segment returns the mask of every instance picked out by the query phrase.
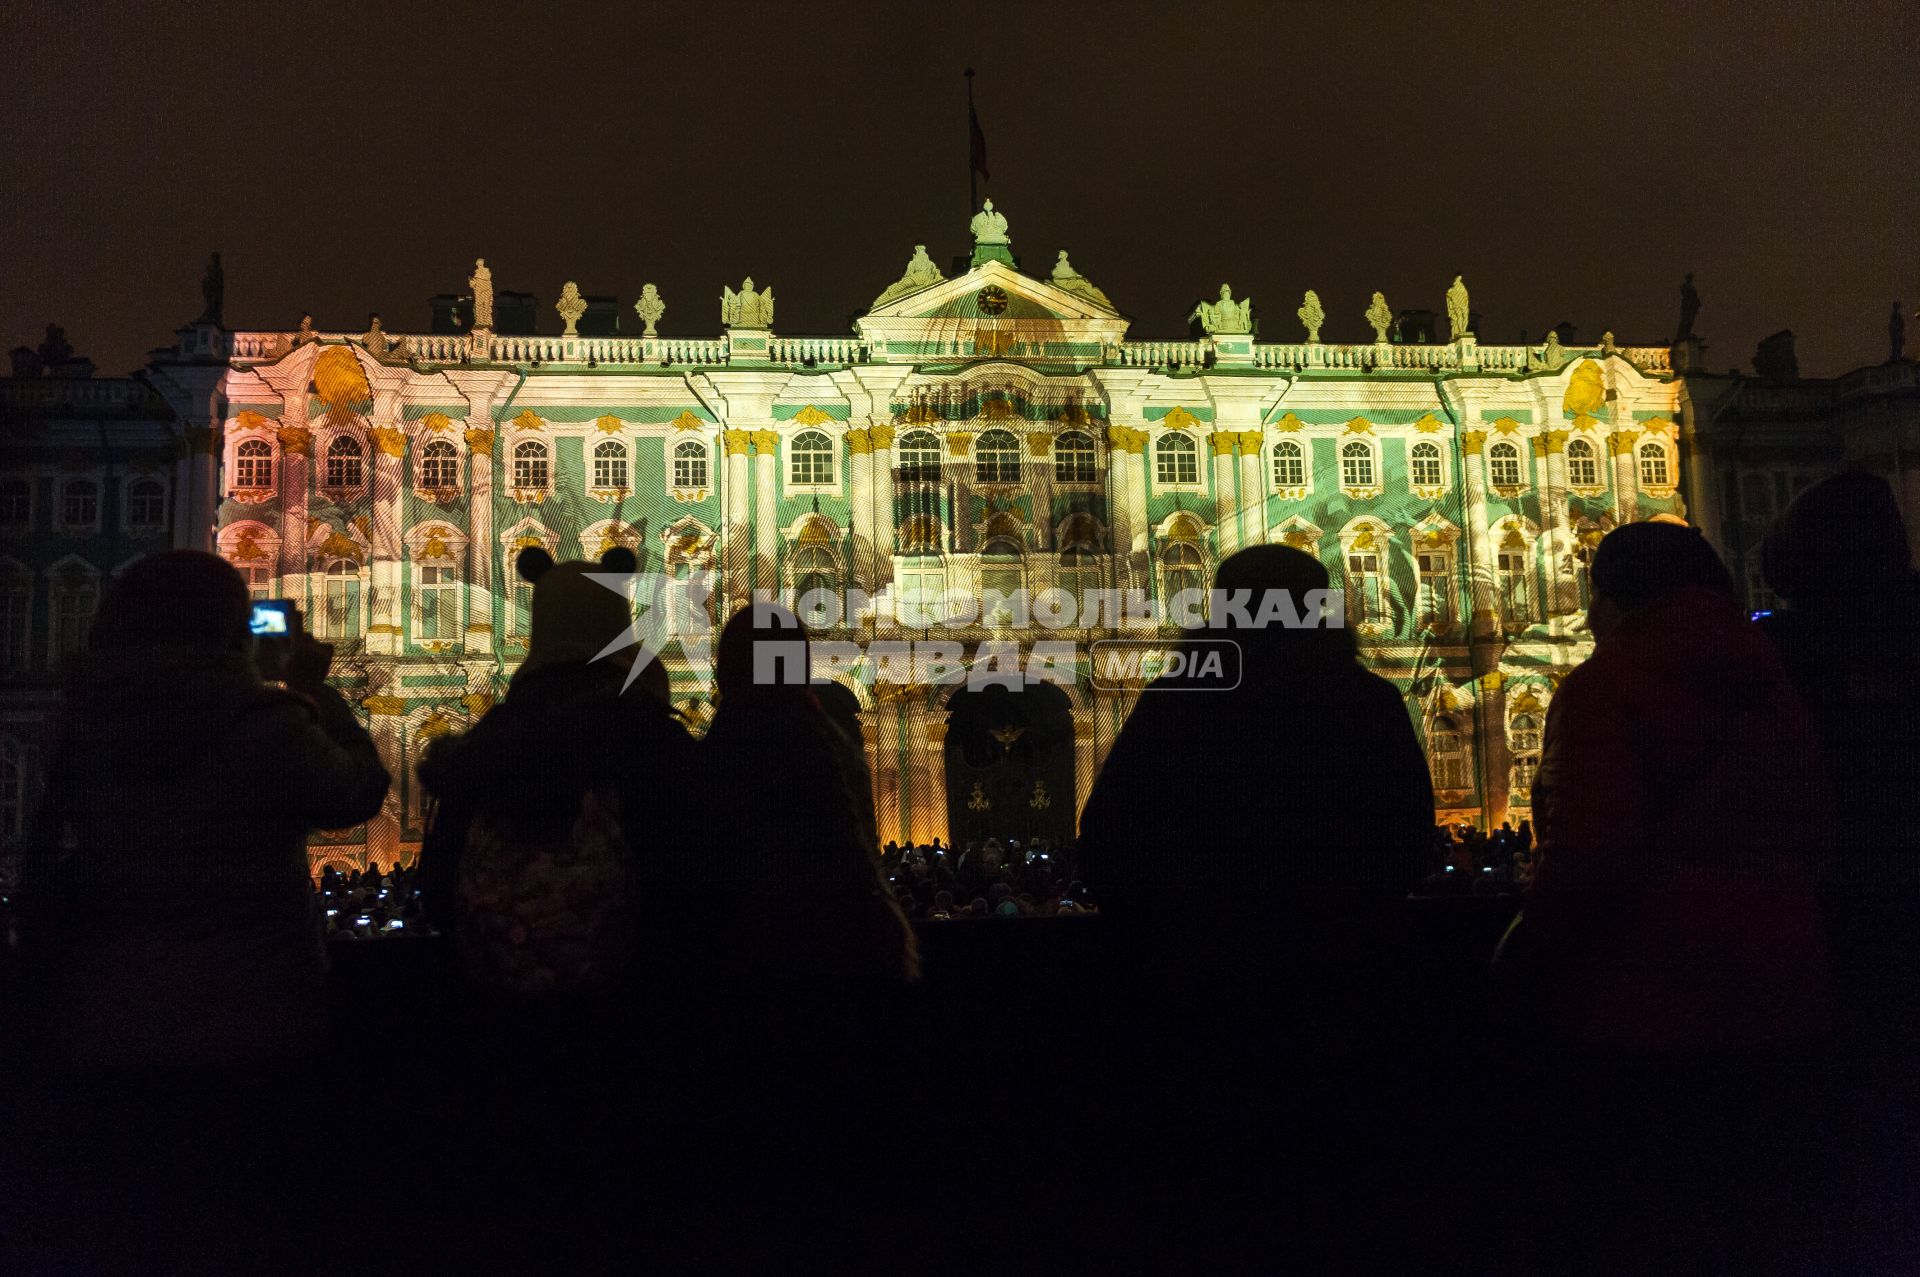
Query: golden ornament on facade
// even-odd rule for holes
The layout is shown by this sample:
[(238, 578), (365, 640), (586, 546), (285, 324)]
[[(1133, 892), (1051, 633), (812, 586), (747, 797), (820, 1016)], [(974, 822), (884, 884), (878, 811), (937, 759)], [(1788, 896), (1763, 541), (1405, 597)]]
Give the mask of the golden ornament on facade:
[(905, 414), (905, 421), (912, 425), (923, 425), (930, 424), (940, 419), (938, 414), (931, 404), (924, 402), (917, 402), (909, 406)]
[(402, 697), (380, 694), (365, 697), (361, 703), (371, 714), (386, 716), (400, 716), (406, 712), (406, 703)]
[(1168, 523), (1165, 535), (1166, 540), (1178, 542), (1193, 542), (1199, 540), (1201, 531), (1200, 524), (1191, 516), (1183, 513), (1177, 515)]
[(496, 702), (493, 692), (482, 690), (477, 690), (465, 694), (459, 700), (470, 715), (477, 717), (485, 714)]
[(1299, 529), (1294, 529), (1283, 534), (1283, 543), (1292, 548), (1308, 552), (1312, 552), (1317, 546), (1317, 538), (1313, 533)]
[(1510, 435), (1518, 433), (1521, 428), (1520, 423), (1508, 416), (1503, 416), (1492, 422), (1492, 430), (1498, 434)]
[(277, 428), (276, 436), (283, 453), (295, 455), (310, 455), (312, 447), (312, 436), (310, 430), (301, 426), (289, 425)]
[(950, 724), (946, 721), (928, 721), (926, 731), (928, 742), (936, 744), (943, 744), (947, 737)]
[(1463, 431), (1460, 437), (1463, 449), (1470, 454), (1478, 454), (1484, 445), (1486, 438), (1486, 432), (1479, 430)]
[(1600, 364), (1590, 358), (1577, 363), (1570, 376), (1562, 401), (1563, 412), (1574, 418), (1578, 428), (1588, 426), (1604, 408), (1606, 400), (1605, 378)]
[(690, 409), (684, 409), (670, 424), (675, 431), (683, 431), (700, 430), (707, 424)]
[(1237, 432), (1227, 431), (1215, 431), (1209, 437), (1213, 453), (1217, 456), (1231, 455), (1236, 451), (1239, 441), (1239, 436)]
[(1144, 453), (1150, 435), (1145, 429), (1136, 429), (1118, 425), (1109, 425), (1108, 432), (1110, 445), (1114, 450), (1125, 453)]
[(1052, 451), (1053, 441), (1051, 437), (1043, 433), (1036, 432), (1026, 435), (1027, 452), (1034, 458), (1044, 458)]
[(744, 430), (727, 430), (722, 432), (723, 447), (728, 456), (744, 456), (748, 454), (752, 439), (751, 433)]
[(241, 533), (230, 554), (231, 559), (237, 563), (259, 563), (269, 561), (270, 555), (258, 545), (257, 534), (251, 531)]
[(854, 427), (847, 430), (845, 437), (849, 453), (853, 456), (869, 455), (871, 451), (871, 440), (869, 431), (863, 428)]
[(425, 415), (420, 422), (422, 428), (433, 433), (442, 433), (452, 428), (452, 420), (446, 414), (435, 411)]
[(1426, 434), (1443, 432), (1446, 428), (1445, 423), (1431, 413), (1425, 413), (1413, 425), (1414, 432)]
[(770, 457), (776, 454), (779, 441), (779, 435), (777, 431), (772, 430), (750, 431), (751, 441), (757, 455)]
[(1376, 551), (1378, 547), (1374, 528), (1370, 525), (1363, 525), (1353, 539), (1350, 548), (1355, 551), (1364, 553)]
[(833, 420), (829, 415), (816, 406), (810, 404), (798, 410), (793, 419), (796, 424), (803, 426), (816, 426), (826, 424)]
[(523, 431), (540, 431), (544, 430), (546, 423), (530, 409), (524, 409), (513, 418), (510, 424), (516, 429)]
[(607, 414), (596, 418), (595, 427), (601, 432), (611, 434), (616, 433), (623, 429), (625, 423), (617, 416)]
[(1196, 416), (1184, 407), (1175, 407), (1162, 419), (1162, 424), (1166, 429), (1175, 430), (1184, 430), (1194, 428), (1200, 424)]
[(1051, 807), (1051, 801), (1046, 789), (1044, 781), (1036, 780), (1034, 784), (1034, 789), (1028, 805), (1035, 810), (1045, 810)]
[(1618, 456), (1632, 454), (1638, 435), (1638, 431), (1630, 430), (1619, 430), (1608, 434), (1607, 439), (1611, 455)]
[(1478, 681), (1483, 690), (1490, 693), (1499, 691), (1506, 681), (1506, 676), (1498, 671), (1490, 671), (1480, 677)]
[(345, 428), (354, 415), (371, 407), (372, 393), (358, 359), (348, 346), (331, 346), (321, 352), (313, 366), (312, 381), (316, 392), (325, 409), (328, 423), (335, 428)]
[(400, 429), (392, 427), (375, 427), (369, 432), (379, 452), (390, 457), (399, 458), (404, 456), (407, 442), (405, 433)]
[(1274, 423), (1274, 428), (1279, 431), (1289, 433), (1299, 432), (1304, 427), (1304, 422), (1294, 413), (1288, 412)]
[(1546, 430), (1538, 438), (1539, 445), (1546, 455), (1559, 455), (1565, 452), (1566, 445), (1570, 436), (1570, 432), (1565, 430)]
[(962, 432), (947, 433), (945, 437), (950, 455), (963, 458), (969, 455), (972, 442), (972, 435)]
[(1238, 433), (1238, 453), (1243, 456), (1256, 456), (1260, 454), (1263, 443), (1263, 437), (1260, 431), (1248, 431)]
[(969, 810), (983, 812), (991, 809), (991, 802), (985, 794), (982, 781), (974, 781), (967, 803)]
[(482, 455), (492, 455), (494, 440), (494, 435), (491, 430), (477, 427), (465, 430), (464, 439), (471, 452)]
[(446, 541), (437, 534), (429, 537), (422, 547), (421, 555), (422, 559), (439, 559), (449, 557), (449, 551)]
[(1371, 433), (1373, 429), (1373, 423), (1363, 417), (1356, 417), (1345, 423), (1344, 433), (1365, 435)]
[(364, 553), (359, 544), (339, 530), (331, 530), (315, 551), (318, 556), (324, 558), (345, 558), (357, 562), (362, 561)]
[(251, 410), (244, 410), (235, 417), (232, 428), (237, 431), (263, 431), (271, 428), (272, 424), (270, 420), (262, 415)]
[(871, 440), (872, 447), (875, 452), (881, 451), (891, 447), (895, 436), (894, 429), (889, 425), (883, 423), (873, 425), (868, 432)]

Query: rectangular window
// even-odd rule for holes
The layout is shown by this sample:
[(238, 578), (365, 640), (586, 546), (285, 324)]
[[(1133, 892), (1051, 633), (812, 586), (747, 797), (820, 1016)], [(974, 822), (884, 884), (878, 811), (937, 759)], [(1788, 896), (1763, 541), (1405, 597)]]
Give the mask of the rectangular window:
[(530, 632), (530, 620), (533, 588), (531, 584), (523, 581), (515, 581), (508, 603), (508, 631), (510, 635), (524, 639)]
[(625, 489), (627, 485), (627, 461), (624, 451), (609, 451), (604, 455), (596, 455), (594, 459), (594, 487), (601, 489)]
[(1386, 611), (1379, 569), (1379, 555), (1372, 553), (1354, 553), (1347, 557), (1347, 604), (1350, 623), (1357, 625), (1379, 625), (1386, 621)]
[(1496, 564), (1502, 614), (1508, 623), (1526, 624), (1534, 620), (1531, 600), (1530, 571), (1526, 555), (1522, 552), (1498, 553)]
[(271, 569), (264, 566), (254, 565), (243, 568), (243, 574), (247, 582), (250, 598), (262, 601), (272, 598), (272, 576)]
[(62, 659), (83, 650), (94, 606), (95, 592), (91, 587), (63, 588), (54, 594), (53, 655)]
[(357, 573), (329, 573), (323, 579), (318, 635), (330, 639), (351, 639), (359, 636), (359, 578)]
[(13, 672), (25, 669), (30, 659), (29, 640), (29, 620), (30, 594), (26, 588), (14, 587), (0, 591), (0, 670)]
[(1416, 556), (1419, 582), (1418, 613), (1424, 623), (1447, 625), (1451, 620), (1452, 577), (1450, 561), (1444, 554), (1421, 553)]
[(415, 596), (416, 607), (415, 638), (421, 641), (446, 641), (458, 637), (458, 586), (455, 571), (452, 567), (425, 565), (417, 569)]
[(920, 569), (906, 568), (899, 573), (900, 595), (896, 613), (897, 623), (910, 628), (924, 628), (944, 619), (944, 593), (946, 589), (946, 576), (944, 568)]

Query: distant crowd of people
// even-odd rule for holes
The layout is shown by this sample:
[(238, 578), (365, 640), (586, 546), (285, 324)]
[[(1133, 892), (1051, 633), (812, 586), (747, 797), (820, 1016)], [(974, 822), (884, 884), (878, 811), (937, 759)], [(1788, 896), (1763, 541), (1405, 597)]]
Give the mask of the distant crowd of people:
[(989, 836), (957, 849), (945, 847), (937, 837), (932, 843), (898, 846), (890, 841), (882, 850), (881, 865), (898, 907), (912, 920), (941, 921), (972, 918), (1071, 917), (1097, 913), (1097, 907), (1085, 885), (1074, 876), (1075, 856), (1072, 844), (1037, 838), (1023, 842)]

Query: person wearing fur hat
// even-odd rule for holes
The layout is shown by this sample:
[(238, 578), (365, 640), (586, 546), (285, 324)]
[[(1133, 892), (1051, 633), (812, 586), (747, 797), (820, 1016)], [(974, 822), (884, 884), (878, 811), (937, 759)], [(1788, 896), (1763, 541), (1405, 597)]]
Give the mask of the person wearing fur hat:
[[(628, 976), (632, 956), (630, 914), (635, 851), (652, 852), (683, 843), (681, 807), (692, 742), (665, 702), (664, 670), (634, 646), (607, 651), (633, 624), (625, 595), (593, 578), (596, 573), (633, 573), (633, 552), (617, 546), (596, 563), (555, 561), (537, 546), (520, 553), (515, 570), (534, 586), (528, 652), (503, 699), (469, 733), (436, 741), (419, 766), (420, 780), (436, 805), (422, 851), (423, 900), (431, 923), (454, 936), (465, 978), (477, 992), (513, 999), (608, 995)], [(631, 690), (625, 688), (636, 659), (649, 662)]]

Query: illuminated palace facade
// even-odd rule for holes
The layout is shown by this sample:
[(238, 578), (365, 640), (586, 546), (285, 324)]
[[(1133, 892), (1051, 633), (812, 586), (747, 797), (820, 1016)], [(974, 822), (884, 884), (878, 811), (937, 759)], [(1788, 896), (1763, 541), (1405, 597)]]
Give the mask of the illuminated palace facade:
[[(1203, 303), (1188, 341), (1129, 341), (1127, 319), (1063, 255), (1044, 278), (1019, 270), (997, 216), (976, 223), (973, 251), (943, 272), (921, 250), (844, 337), (785, 336), (773, 328), (771, 293), (727, 290), (718, 337), (658, 335), (663, 302), (650, 285), (637, 307), (648, 332), (628, 336), (570, 285), (558, 304), (566, 335), (508, 335), (492, 316), (491, 280), (442, 309), (439, 334), (237, 332), (199, 322), (130, 382), (17, 377), (6, 383), (10, 467), (1, 550), (10, 676), (0, 703), (8, 740), (9, 833), (27, 801), (52, 668), (79, 643), (102, 578), (135, 554), (170, 544), (212, 548), (245, 573), (257, 597), (293, 597), (339, 653), (335, 668), (397, 777), (385, 811), (367, 826), (317, 837), (316, 864), (410, 855), (425, 813), (411, 763), (435, 735), (465, 729), (496, 700), (525, 648), (527, 591), (511, 570), (520, 546), (589, 559), (623, 543), (652, 571), (714, 570), (721, 618), (758, 590), (861, 589), (873, 605), (820, 631), (856, 643), (916, 637), (902, 604), (949, 590), (1138, 590), (1160, 599), (1209, 581), (1216, 563), (1242, 546), (1283, 542), (1319, 556), (1344, 588), (1368, 665), (1400, 686), (1425, 742), (1444, 815), (1490, 822), (1525, 815), (1545, 714), (1560, 678), (1587, 655), (1585, 560), (1608, 528), (1657, 513), (1690, 513), (1719, 536), (1721, 497), (1752, 485), (1701, 447), (1702, 395), (1727, 419), (1729, 378), (1676, 376), (1668, 347), (1485, 347), (1464, 333), (1446, 341), (1395, 341), (1376, 302), (1377, 342), (1257, 341), (1242, 302)], [(991, 615), (936, 633), (976, 658), (985, 643), (1073, 642), (1073, 676), (1015, 698), (937, 684), (848, 682), (857, 699), (883, 839), (1072, 832), (1074, 818), (1139, 689), (1136, 681), (1094, 688), (1086, 653), (1094, 639), (1140, 633), (1083, 613), (1062, 631)], [(1753, 454), (1798, 480), (1840, 465), (1844, 447), (1803, 428)], [(709, 711), (699, 673), (669, 644), (675, 699), (697, 726)]]

